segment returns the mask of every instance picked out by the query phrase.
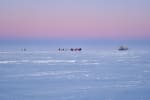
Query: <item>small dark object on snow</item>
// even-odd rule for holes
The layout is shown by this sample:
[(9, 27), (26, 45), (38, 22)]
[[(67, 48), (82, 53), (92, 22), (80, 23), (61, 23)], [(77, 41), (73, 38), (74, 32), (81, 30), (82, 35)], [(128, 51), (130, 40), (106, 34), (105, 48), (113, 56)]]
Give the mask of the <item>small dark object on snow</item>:
[(128, 48), (127, 46), (122, 46), (124, 45), (120, 46), (118, 50), (120, 51), (124, 51), (129, 49)]

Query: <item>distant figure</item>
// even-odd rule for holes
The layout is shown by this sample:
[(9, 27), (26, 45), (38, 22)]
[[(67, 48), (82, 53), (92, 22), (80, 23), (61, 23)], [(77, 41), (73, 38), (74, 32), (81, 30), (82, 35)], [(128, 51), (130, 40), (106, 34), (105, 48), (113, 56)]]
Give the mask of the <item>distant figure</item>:
[(60, 47), (58, 50), (59, 51), (61, 51)]
[(24, 51), (28, 51), (27, 50), (26, 48), (24, 48), (20, 50)]
[(120, 46), (118, 50), (121, 51), (128, 50), (128, 47), (126, 46), (122, 46), (124, 45)]
[(75, 48), (74, 51), (78, 51), (78, 48)]
[(74, 51), (73, 47), (72, 49), (71, 47), (70, 51)]
[(24, 48), (24, 51), (26, 51), (26, 48)]
[(81, 51), (82, 49), (83, 48), (79, 48), (78, 51)]

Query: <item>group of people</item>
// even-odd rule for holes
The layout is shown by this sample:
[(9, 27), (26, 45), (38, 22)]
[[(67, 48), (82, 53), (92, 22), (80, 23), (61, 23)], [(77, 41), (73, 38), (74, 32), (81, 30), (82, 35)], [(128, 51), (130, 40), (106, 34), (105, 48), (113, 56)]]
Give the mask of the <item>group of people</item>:
[[(64, 48), (59, 48), (58, 51), (82, 51), (82, 48), (72, 48), (68, 49)], [(21, 51), (27, 51), (27, 49), (26, 48), (22, 48)]]
[(63, 48), (59, 48), (58, 51), (69, 51), (67, 50), (72, 51), (82, 51), (82, 48), (73, 48), (67, 49)]

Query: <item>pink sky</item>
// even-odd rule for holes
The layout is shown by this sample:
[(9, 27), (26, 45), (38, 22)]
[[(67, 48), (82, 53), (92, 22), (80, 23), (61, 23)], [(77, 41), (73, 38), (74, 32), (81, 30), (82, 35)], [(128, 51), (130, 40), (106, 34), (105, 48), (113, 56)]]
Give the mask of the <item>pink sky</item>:
[[(13, 38), (17, 37), (22, 38), (123, 38), (121, 37), (128, 38), (141, 38), (150, 37), (150, 7), (148, 7), (147, 3), (150, 4), (150, 2), (138, 1), (140, 2), (133, 2), (136, 0), (131, 0), (130, 2), (124, 3), (117, 0), (115, 4), (107, 2), (99, 2), (96, 0), (94, 2), (90, 2), (83, 0), (79, 1), (71, 0), (72, 1), (67, 0), (63, 0), (64, 2), (53, 2), (49, 2), (46, 0), (43, 1), (43, 3), (40, 2), (31, 2), (28, 0), (26, 2), (22, 2), (17, 0), (14, 0), (14, 2), (8, 2), (11, 0), (6, 0), (6, 2), (0, 2), (1, 7), (0, 12), (1, 16), (0, 17), (0, 38)], [(36, 0), (31, 0), (32, 1)], [(83, 2), (80, 1), (85, 1)]]

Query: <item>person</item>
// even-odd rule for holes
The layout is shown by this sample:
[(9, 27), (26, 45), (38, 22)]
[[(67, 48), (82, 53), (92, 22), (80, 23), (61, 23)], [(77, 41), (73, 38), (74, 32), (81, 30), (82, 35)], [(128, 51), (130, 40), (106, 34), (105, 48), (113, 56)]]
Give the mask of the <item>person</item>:
[(60, 49), (59, 47), (58, 51), (62, 50)]
[(71, 47), (70, 51), (74, 51), (73, 47), (72, 49)]
[(25, 48), (23, 48), (23, 51), (27, 51), (27, 49)]
[(78, 51), (81, 51), (82, 49), (83, 48), (79, 48)]

